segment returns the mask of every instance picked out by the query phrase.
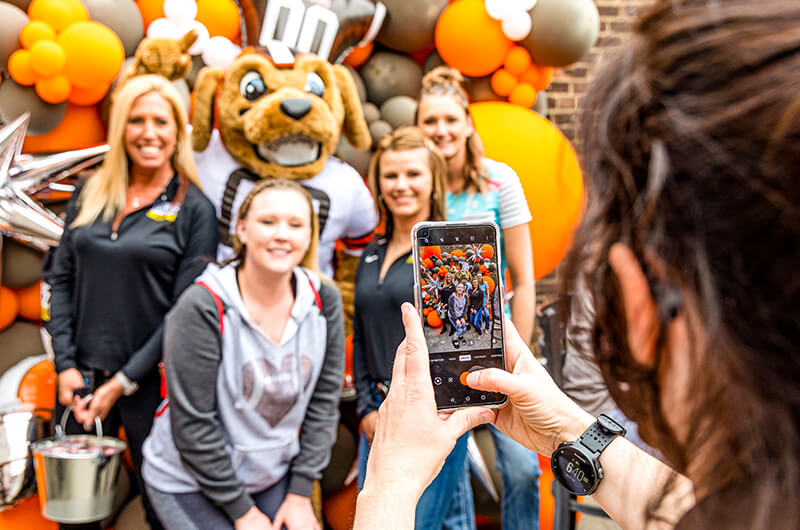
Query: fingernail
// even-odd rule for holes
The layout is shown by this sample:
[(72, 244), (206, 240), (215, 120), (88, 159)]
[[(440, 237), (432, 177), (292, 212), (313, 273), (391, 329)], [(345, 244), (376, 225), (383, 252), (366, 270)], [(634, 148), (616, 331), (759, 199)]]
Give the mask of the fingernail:
[(402, 313), (405, 315), (409, 313), (412, 309), (412, 305), (407, 302), (404, 302), (401, 307)]
[(478, 374), (474, 372), (471, 372), (467, 374), (466, 381), (469, 386), (472, 386), (478, 383)]
[(486, 412), (481, 413), (479, 417), (481, 422), (484, 423), (491, 423), (494, 419), (494, 415), (493, 413), (489, 411), (484, 411)]

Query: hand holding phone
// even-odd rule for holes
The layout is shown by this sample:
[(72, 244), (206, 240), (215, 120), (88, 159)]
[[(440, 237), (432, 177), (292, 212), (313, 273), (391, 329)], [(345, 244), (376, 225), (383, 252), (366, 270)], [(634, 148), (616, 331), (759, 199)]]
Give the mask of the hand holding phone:
[(452, 409), (470, 406), (502, 406), (507, 398), (503, 394), (478, 391), (465, 385), (466, 376), (469, 372), (491, 367), (505, 369), (502, 281), (498, 249), (499, 229), (494, 223), (478, 222), (426, 222), (417, 224), (412, 231), (412, 251), (415, 268), (415, 302), (423, 322), (424, 333), (430, 356), (430, 369), (438, 409)]

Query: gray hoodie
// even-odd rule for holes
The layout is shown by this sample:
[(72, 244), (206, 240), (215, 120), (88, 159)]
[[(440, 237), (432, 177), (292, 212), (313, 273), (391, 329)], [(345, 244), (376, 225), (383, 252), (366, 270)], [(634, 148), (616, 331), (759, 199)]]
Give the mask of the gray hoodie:
[[(195, 284), (186, 290), (165, 320), (164, 355), (170, 401), (160, 406), (151, 432), (144, 445), (143, 477), (150, 486), (167, 493), (202, 492), (236, 520), (254, 504), (249, 494), (266, 489), (290, 473), (289, 492), (310, 496), (312, 485), (327, 464), (338, 424), (338, 402), (344, 368), (344, 336), (341, 299), (334, 286), (322, 283), (316, 273), (297, 267), (294, 273), (295, 301), (280, 345), (267, 338), (251, 320), (241, 298), (234, 266), (210, 265), (196, 281), (205, 283), (221, 300), (225, 309), (221, 335), (219, 315), (214, 299), (205, 288)], [(322, 311), (318, 308), (315, 291), (319, 293)]]

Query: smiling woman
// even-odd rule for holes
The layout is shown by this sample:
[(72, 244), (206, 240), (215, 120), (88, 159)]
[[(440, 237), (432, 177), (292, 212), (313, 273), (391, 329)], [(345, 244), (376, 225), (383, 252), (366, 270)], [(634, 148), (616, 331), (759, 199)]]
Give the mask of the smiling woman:
[(145, 445), (144, 478), (157, 512), (168, 528), (320, 528), (310, 501), (312, 485), (328, 462), (338, 422), (338, 396), (344, 369), (344, 337), (341, 299), (335, 287), (322, 279), (317, 269), (318, 224), (309, 193), (295, 181), (263, 180), (247, 196), (239, 210), (234, 241), (235, 257), (221, 265), (212, 264), (186, 292), (166, 319), (165, 352), (170, 401), (160, 411)]
[[(114, 95), (108, 139), (110, 149), (102, 166), (73, 197), (68, 206), (65, 230), (58, 248), (50, 255), (44, 275), (52, 290), (50, 320), (46, 325), (52, 336), (58, 380), (57, 414), (65, 407), (74, 407), (77, 423), (69, 419), (68, 432), (78, 433), (100, 416), (105, 432), (116, 433), (121, 424), (125, 429), (141, 490), (144, 486), (140, 475), (142, 442), (151, 428), (153, 415), (161, 399), (158, 365), (162, 357), (163, 319), (183, 290), (193, 282), (217, 246), (216, 212), (200, 190), (188, 140), (185, 116), (179, 96), (170, 83), (160, 76), (141, 76), (128, 81)], [(161, 527), (145, 496), (145, 506), (151, 527)], [(76, 397), (92, 392), (93, 397)]]

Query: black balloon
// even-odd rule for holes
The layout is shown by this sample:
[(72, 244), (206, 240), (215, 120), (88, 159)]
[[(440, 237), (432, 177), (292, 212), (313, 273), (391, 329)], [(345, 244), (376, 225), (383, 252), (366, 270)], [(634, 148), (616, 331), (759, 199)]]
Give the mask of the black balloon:
[(311, 52), (333, 63), (341, 63), (349, 51), (356, 45), (372, 41), (382, 26), (386, 13), (385, 5), (374, 0), (255, 0), (253, 3), (260, 21), (258, 35), (248, 34), (248, 42), (264, 46), (268, 41), (277, 40), (282, 42), (295, 52)]

